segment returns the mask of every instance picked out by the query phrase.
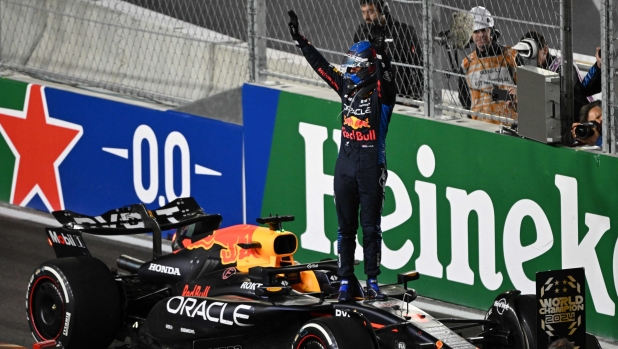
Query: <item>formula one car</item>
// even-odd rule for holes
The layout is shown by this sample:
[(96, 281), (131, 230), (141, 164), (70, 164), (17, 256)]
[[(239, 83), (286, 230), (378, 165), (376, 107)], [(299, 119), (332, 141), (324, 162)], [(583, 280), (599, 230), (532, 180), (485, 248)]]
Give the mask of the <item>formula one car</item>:
[[(483, 320), (437, 319), (412, 304), (417, 292), (407, 288), (407, 283), (418, 278), (417, 272), (398, 274), (398, 284), (381, 287), (390, 297), (385, 301), (366, 300), (364, 288), (356, 280), (354, 288), (355, 302), (339, 303), (337, 299), (338, 282), (335, 259), (305, 264), (295, 262), (293, 256), (297, 248), (297, 236), (282, 229), (282, 222), (291, 221), (293, 216), (265, 217), (256, 221), (269, 227), (243, 224), (220, 229), (221, 215), (204, 213), (192, 197), (178, 199), (158, 209), (150, 211), (140, 204), (123, 207), (95, 217), (78, 214), (67, 210), (53, 212), (54, 217), (62, 224), (62, 228), (46, 228), (47, 236), (58, 258), (43, 263), (34, 271), (28, 286), (26, 301), (28, 322), (35, 340), (65, 349), (106, 348), (112, 345), (123, 348), (231, 348), (235, 349), (288, 347), (297, 348), (382, 348), (453, 349), (498, 348), (535, 349), (535, 297), (510, 291), (500, 294)], [(111, 269), (89, 253), (83, 233), (102, 235), (138, 234), (151, 231), (153, 238), (153, 259), (145, 262), (123, 254), (117, 259), (117, 267), (125, 272)], [(162, 255), (161, 230), (177, 229), (170, 254)], [(455, 331), (476, 325), (479, 334), (465, 339)]]

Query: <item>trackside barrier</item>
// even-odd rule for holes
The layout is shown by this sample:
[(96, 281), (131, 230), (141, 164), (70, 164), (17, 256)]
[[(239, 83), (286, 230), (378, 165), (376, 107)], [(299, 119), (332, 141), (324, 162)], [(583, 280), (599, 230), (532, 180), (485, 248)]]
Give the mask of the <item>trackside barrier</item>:
[[(618, 159), (612, 156), (580, 152), (477, 129), (483, 126), (480, 121), (468, 120), (464, 122), (442, 121), (407, 116), (393, 113), (387, 141), (388, 176), (382, 221), (383, 239), (380, 282), (392, 282), (400, 270), (418, 270), (424, 281), (414, 286), (421, 295), (486, 310), (498, 292), (515, 288), (526, 294), (536, 294), (534, 275), (538, 271), (584, 267), (588, 286), (586, 298), (588, 329), (591, 333), (616, 340), (618, 291), (618, 234), (612, 222), (618, 220), (618, 202), (607, 188), (618, 187)], [(253, 214), (294, 214), (297, 218), (285, 227), (298, 235), (300, 244), (296, 259), (309, 261), (335, 257), (337, 229), (332, 183), (340, 136), (340, 102), (297, 93), (293, 87), (278, 89), (255, 85), (245, 85), (243, 89), (245, 141), (253, 146), (245, 148), (246, 174), (256, 185), (247, 186), (247, 212)], [(276, 103), (265, 108), (255, 108), (261, 101)], [(358, 246), (355, 259), (363, 260), (362, 249)], [(362, 275), (362, 262), (356, 271)]]

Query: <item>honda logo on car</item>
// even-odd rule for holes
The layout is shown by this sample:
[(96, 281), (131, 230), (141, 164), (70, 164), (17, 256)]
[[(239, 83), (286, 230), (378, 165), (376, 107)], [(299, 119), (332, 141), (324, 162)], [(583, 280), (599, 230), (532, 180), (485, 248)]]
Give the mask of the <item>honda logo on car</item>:
[(240, 326), (252, 326), (255, 324), (246, 323), (250, 318), (250, 314), (253, 314), (254, 310), (252, 306), (241, 304), (235, 305), (234, 311), (226, 311), (227, 305), (234, 306), (229, 303), (217, 302), (208, 303), (209, 301), (177, 296), (169, 299), (167, 303), (167, 311), (172, 314), (184, 315), (191, 318), (200, 317), (207, 321), (231, 326), (235, 325)]
[(503, 298), (499, 300), (494, 302), (494, 306), (496, 307), (499, 314), (502, 315), (504, 311), (510, 309), (510, 306), (506, 303), (506, 299)]
[(66, 233), (58, 233), (53, 230), (47, 230), (50, 238), (54, 243), (59, 244), (73, 246), (82, 248), (86, 248), (85, 245), (82, 241), (80, 236), (70, 234)]
[(148, 270), (154, 271), (167, 274), (180, 276), (181, 275), (178, 268), (173, 267), (165, 266), (159, 264), (151, 263)]

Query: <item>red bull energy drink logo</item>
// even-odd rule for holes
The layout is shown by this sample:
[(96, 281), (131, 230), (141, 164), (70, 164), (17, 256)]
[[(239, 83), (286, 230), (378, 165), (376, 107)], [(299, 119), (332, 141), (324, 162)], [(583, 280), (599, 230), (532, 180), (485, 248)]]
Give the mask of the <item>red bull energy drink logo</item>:
[(348, 126), (355, 130), (357, 129), (364, 128), (371, 128), (370, 124), (369, 123), (368, 118), (363, 119), (365, 120), (360, 119), (355, 116), (344, 116), (344, 119), (343, 124)]
[(198, 248), (211, 249), (215, 244), (221, 246), (220, 256), (222, 264), (230, 264), (249, 257), (259, 257), (254, 249), (242, 249), (236, 244), (241, 243), (251, 243), (252, 241), (253, 233), (257, 227), (250, 225), (238, 225), (214, 231), (212, 235), (210, 235), (186, 247), (186, 248), (190, 250)]
[(360, 131), (356, 131), (352, 130), (349, 132), (344, 128), (346, 127), (342, 127), (342, 134), (344, 138), (356, 141), (372, 141), (376, 140), (375, 130), (369, 130), (368, 132), (364, 133)]

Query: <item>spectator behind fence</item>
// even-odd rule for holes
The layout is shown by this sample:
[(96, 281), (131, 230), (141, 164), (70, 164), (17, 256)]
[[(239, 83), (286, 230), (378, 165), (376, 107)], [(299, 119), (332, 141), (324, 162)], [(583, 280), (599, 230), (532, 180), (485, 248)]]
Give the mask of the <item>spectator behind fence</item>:
[[(414, 27), (405, 23), (400, 22), (392, 17), (388, 8), (388, 4), (383, 0), (359, 0), (360, 7), (363, 18), (365, 22), (358, 27), (353, 38), (353, 42), (358, 42), (364, 40), (370, 40), (370, 29), (374, 21), (378, 21), (381, 25), (385, 26), (387, 49), (394, 62), (420, 66), (423, 65), (421, 45), (419, 41)], [(397, 88), (397, 93), (418, 100), (422, 100), (423, 94), (423, 70), (399, 66), (393, 66), (395, 73), (395, 80)]]
[(602, 146), (602, 136), (601, 132), (602, 128), (602, 101), (595, 101), (582, 107), (580, 113), (580, 122), (573, 123), (571, 130), (571, 135), (575, 141), (579, 144)]
[[(513, 48), (525, 59), (536, 61), (536, 66), (540, 68), (561, 74), (561, 56), (559, 52), (552, 54), (543, 35), (535, 31), (528, 31)], [(574, 115), (578, 116), (583, 106), (595, 100), (591, 96), (601, 91), (600, 66), (600, 57), (597, 62), (589, 71), (588, 75), (584, 79), (575, 61), (573, 64), (574, 72)]]
[(574, 349), (574, 345), (569, 341), (565, 338), (560, 338), (560, 339), (553, 341), (548, 347), (548, 349)]
[[(470, 13), (474, 19), (474, 24), (472, 38), (476, 49), (462, 61), (462, 69), (467, 78), (459, 80), (459, 100), (465, 108), (474, 111), (515, 119), (517, 118), (516, 105), (516, 67), (520, 59), (516, 51), (509, 47), (500, 45), (497, 41), (499, 35), (494, 28), (494, 20), (489, 11), (480, 5), (471, 9)], [(499, 124), (499, 121), (484, 119), (484, 121)], [(471, 117), (478, 120), (477, 116)]]

